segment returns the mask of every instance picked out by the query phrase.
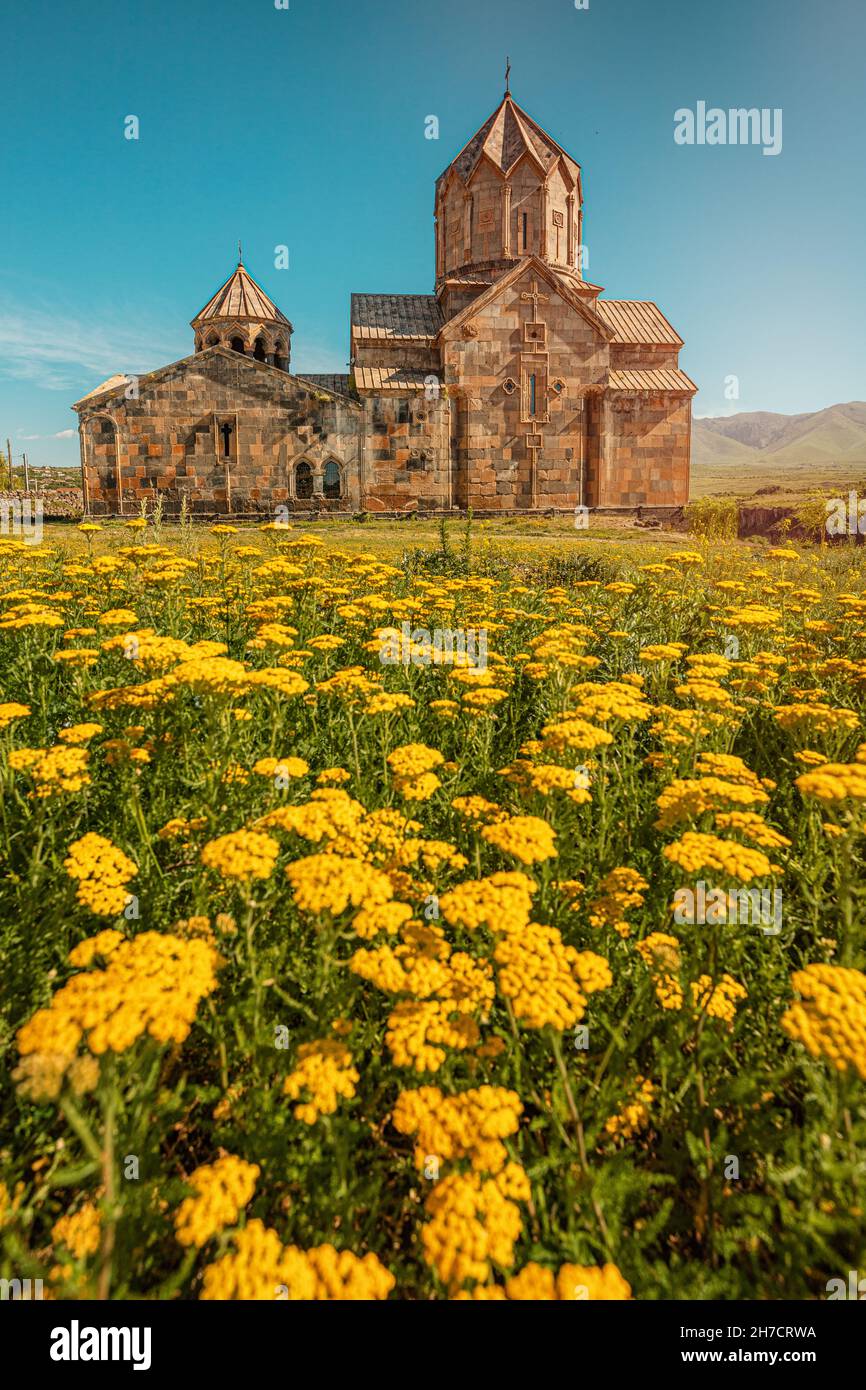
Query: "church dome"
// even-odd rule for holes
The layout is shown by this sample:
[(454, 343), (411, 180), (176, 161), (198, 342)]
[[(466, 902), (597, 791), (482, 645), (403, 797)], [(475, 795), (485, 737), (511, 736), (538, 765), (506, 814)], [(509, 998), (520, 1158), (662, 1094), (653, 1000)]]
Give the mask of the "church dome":
[(438, 179), (436, 185), (437, 287), (456, 277), (489, 281), (526, 255), (536, 255), (572, 279), (579, 279), (582, 200), (580, 165), (517, 104), (508, 90), (501, 103)]
[(195, 333), (195, 351), (200, 352), (215, 346), (221, 346), (255, 358), (287, 371), (290, 363), (292, 324), (251, 276), (239, 258), (237, 268), (190, 323)]

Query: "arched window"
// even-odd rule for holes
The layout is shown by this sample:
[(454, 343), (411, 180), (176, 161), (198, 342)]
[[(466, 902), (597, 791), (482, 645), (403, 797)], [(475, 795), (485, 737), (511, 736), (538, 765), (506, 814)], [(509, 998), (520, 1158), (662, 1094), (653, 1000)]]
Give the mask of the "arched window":
[(235, 337), (231, 339), (231, 349), (236, 352), (241, 354), (245, 354), (245, 344), (243, 338), (239, 337)]
[(219, 344), (219, 339), (217, 335), (212, 333), (207, 339), (205, 346), (208, 348), (220, 345)]
[(302, 500), (311, 498), (313, 494), (313, 474), (311, 466), (307, 461), (303, 460), (297, 464), (295, 471), (295, 498)]
[(281, 370), (287, 370), (286, 344), (281, 340), (276, 341), (274, 353), (274, 365)]
[(334, 460), (330, 460), (326, 465), (324, 472), (323, 494), (325, 498), (339, 499), (341, 495), (341, 475), (339, 466)]
[(260, 336), (256, 340), (254, 350), (254, 356), (257, 361), (263, 362), (267, 360), (267, 352), (264, 338)]

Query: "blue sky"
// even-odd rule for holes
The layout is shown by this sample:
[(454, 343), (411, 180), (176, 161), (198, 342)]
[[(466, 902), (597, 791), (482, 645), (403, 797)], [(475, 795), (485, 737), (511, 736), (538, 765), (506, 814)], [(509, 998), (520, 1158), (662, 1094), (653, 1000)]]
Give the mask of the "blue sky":
[[(866, 396), (866, 298), (863, 59), (866, 48), (866, 4), (854, 0), (591, 0), (584, 11), (567, 0), (292, 0), (287, 11), (267, 0), (66, 0), (60, 4), (4, 5), (0, 23), (3, 113), (0, 146), (0, 439), (37, 463), (78, 463), (72, 402), (114, 371), (144, 372), (183, 356), (193, 348), (189, 320), (233, 269), (240, 236), (246, 265), (294, 323), (293, 367), (300, 371), (346, 370), (350, 292), (433, 290), (433, 181), (501, 100), (505, 53), (511, 54), (513, 95), (583, 166), (588, 276), (612, 297), (655, 299), (687, 342), (680, 362), (700, 386), (697, 414), (763, 409), (795, 413)], [(710, 107), (782, 108), (783, 151), (767, 157), (757, 145), (676, 145), (674, 112), (701, 102)], [(289, 270), (274, 269), (275, 246), (289, 246)], [(140, 139), (124, 139), (126, 116), (139, 117)], [(440, 119), (439, 141), (424, 139), (429, 114)], [(724, 396), (730, 376), (738, 378), (739, 399)]]

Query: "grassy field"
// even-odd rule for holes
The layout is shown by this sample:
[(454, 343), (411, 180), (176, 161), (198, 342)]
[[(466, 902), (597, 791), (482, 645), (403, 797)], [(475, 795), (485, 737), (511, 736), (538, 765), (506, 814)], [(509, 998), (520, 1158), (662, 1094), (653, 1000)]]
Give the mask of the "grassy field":
[(708, 543), (611, 524), (580, 534), (567, 521), (457, 524), (369, 521), (291, 527), (47, 526), (42, 545), (0, 540), (0, 1038), (0, 1278), (43, 1278), (48, 1296), (78, 1299), (815, 1299), (866, 1261), (863, 1148), (866, 1137), (866, 907), (863, 894), (866, 811), (866, 585), (855, 549)]

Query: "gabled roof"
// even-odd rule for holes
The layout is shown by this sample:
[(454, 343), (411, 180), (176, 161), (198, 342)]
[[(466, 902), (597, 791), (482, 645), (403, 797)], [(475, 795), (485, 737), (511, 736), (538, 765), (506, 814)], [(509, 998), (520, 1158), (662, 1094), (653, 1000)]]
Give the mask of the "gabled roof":
[(514, 100), (509, 91), (504, 97), (502, 102), (437, 181), (437, 187), (452, 170), (467, 184), (479, 163), (484, 157), (506, 176), (523, 155), (529, 155), (545, 174), (556, 161), (561, 159), (572, 179), (577, 182), (580, 176), (580, 167)]
[(73, 409), (87, 401), (100, 395), (109, 393), (121, 386), (126, 387), (130, 381), (130, 376), (123, 374), (115, 374), (104, 381), (87, 393), (72, 407)]
[(323, 389), (337, 394), (352, 395), (351, 378), (348, 374), (322, 374), (298, 373), (298, 379), (304, 382), (312, 384), (318, 389)]
[(671, 392), (694, 394), (699, 389), (681, 369), (661, 369), (611, 370), (609, 374), (609, 389), (620, 391), (638, 391)]
[(436, 295), (399, 295), (358, 293), (351, 296), (351, 338), (365, 341), (390, 341), (407, 339), (433, 340), (444, 322)]
[(425, 389), (431, 376), (438, 380), (437, 374), (398, 366), (396, 367), (354, 367), (354, 376), (357, 389), (361, 391), (390, 392), (399, 392), (420, 391)]
[[(236, 353), (220, 346), (212, 346), (148, 373), (139, 375), (137, 381), (140, 394), (149, 385), (179, 368), (204, 364), (217, 355), (227, 358), (241, 370), (273, 374), (274, 385), (290, 383), (309, 391), (323, 390), (332, 395), (342, 394), (326, 386), (323, 382), (315, 383), (244, 354)], [(113, 395), (125, 389), (130, 379), (124, 375), (111, 378), (73, 404), (72, 409), (77, 410), (99, 394)], [(343, 394), (341, 398), (360, 410), (360, 404), (349, 394)]]
[(613, 343), (650, 346), (656, 345), (682, 347), (683, 341), (653, 301), (604, 300), (600, 298), (596, 303), (596, 309), (614, 331)]
[(596, 310), (599, 301), (590, 302), (581, 298), (570, 284), (557, 275), (555, 271), (537, 256), (533, 255), (523, 258), (491, 284), (489, 288), (463, 308), (443, 326), (442, 337), (451, 338), (455, 332), (496, 299), (501, 291), (523, 276), (528, 269), (541, 278), (588, 322), (604, 340), (609, 342), (614, 338), (612, 329)]
[(279, 309), (251, 277), (241, 262), (234, 272), (191, 322), (194, 326), (204, 321), (219, 319), (233, 319), (277, 322), (286, 325), (292, 332), (292, 325)]

